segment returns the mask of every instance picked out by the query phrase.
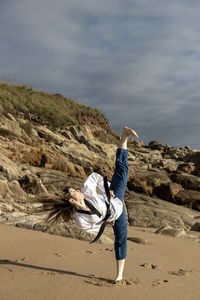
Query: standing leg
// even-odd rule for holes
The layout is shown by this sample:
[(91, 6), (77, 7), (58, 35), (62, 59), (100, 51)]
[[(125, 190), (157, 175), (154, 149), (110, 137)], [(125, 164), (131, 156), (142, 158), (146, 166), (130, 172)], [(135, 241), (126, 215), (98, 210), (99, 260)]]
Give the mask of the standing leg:
[[(133, 135), (137, 137), (135, 131), (127, 127), (124, 127), (120, 142), (117, 151), (116, 158), (116, 162), (114, 174), (111, 183), (110, 190), (113, 190), (116, 197), (117, 197), (123, 202), (123, 199), (127, 183), (128, 175), (128, 157), (127, 142), (129, 135)], [(115, 281), (118, 281), (122, 279), (126, 255), (127, 253), (127, 223), (125, 210), (124, 203), (123, 204), (123, 211), (119, 218), (115, 222), (113, 228), (115, 236), (115, 252), (117, 267), (117, 275)]]

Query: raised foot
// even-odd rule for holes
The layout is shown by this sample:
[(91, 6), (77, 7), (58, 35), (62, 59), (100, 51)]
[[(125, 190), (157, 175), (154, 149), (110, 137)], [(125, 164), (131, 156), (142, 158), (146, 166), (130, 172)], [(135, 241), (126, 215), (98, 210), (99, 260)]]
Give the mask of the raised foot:
[(132, 129), (128, 127), (124, 126), (123, 129), (123, 134), (127, 136), (131, 136), (132, 135), (133, 136), (138, 137), (137, 133)]

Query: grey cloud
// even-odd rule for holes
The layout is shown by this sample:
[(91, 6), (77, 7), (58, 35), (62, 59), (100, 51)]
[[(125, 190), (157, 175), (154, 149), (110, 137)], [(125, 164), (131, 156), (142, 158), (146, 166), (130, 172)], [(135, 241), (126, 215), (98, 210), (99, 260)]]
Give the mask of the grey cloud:
[(199, 48), (199, 14), (200, 2), (196, 0), (187, 1), (171, 0), (166, 1), (152, 0), (99, 0), (95, 1), (85, 0), (79, 2), (67, 0), (34, 0), (10, 0), (0, 2), (0, 64), (0, 79), (9, 79), (53, 92), (58, 92), (91, 106), (95, 106), (105, 113), (113, 128), (117, 130), (125, 123), (130, 126), (135, 126), (138, 132), (146, 142), (153, 139), (157, 139), (165, 143), (181, 145), (189, 144), (198, 147), (198, 134), (200, 127), (198, 115), (199, 107), (196, 102), (199, 97), (199, 79), (200, 75)]

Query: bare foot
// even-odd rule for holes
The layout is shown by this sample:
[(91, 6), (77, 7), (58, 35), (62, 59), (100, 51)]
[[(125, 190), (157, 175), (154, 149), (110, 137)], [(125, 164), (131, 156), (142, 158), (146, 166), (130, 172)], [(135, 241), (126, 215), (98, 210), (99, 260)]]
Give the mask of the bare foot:
[[(113, 283), (117, 286), (133, 285), (135, 286), (140, 285), (141, 285), (141, 283), (140, 279), (136, 278), (138, 279), (134, 280), (132, 278), (130, 279), (122, 279), (118, 281), (114, 281)], [(167, 282), (166, 280), (165, 282)]]
[(123, 279), (122, 276), (117, 276), (114, 281), (116, 284), (119, 280), (120, 281)]
[(126, 280), (121, 279), (121, 280), (116, 281), (112, 282), (117, 286), (125, 286), (126, 284)]
[(132, 129), (125, 126), (124, 128), (123, 126), (123, 134), (127, 136), (132, 136), (130, 135), (137, 137), (138, 137), (137, 133)]

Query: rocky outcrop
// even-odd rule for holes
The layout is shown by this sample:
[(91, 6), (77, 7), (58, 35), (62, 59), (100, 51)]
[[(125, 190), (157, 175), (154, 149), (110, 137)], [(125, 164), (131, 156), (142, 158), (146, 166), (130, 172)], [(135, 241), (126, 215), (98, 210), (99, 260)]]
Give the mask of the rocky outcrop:
[(195, 176), (190, 174), (184, 173), (178, 173), (180, 172), (176, 173), (169, 174), (169, 176), (173, 182), (175, 182), (179, 184), (185, 189), (187, 190), (188, 189), (199, 191), (200, 191), (200, 177)]
[(175, 228), (171, 226), (167, 225), (169, 226), (164, 226), (155, 231), (155, 234), (161, 235), (160, 234), (169, 236), (178, 237), (182, 237), (186, 235), (186, 233), (184, 229), (182, 228)]
[(133, 192), (127, 192), (125, 198), (126, 208), (127, 206), (129, 224), (135, 226), (159, 228), (165, 226), (171, 226), (174, 228), (179, 228), (183, 229), (187, 231), (193, 226), (196, 221), (195, 217), (200, 216), (200, 213), (194, 210), (189, 209), (182, 206), (179, 206), (160, 199), (143, 195)]
[[(31, 214), (31, 205), (30, 200), (33, 195), (53, 193), (59, 192), (68, 187), (80, 188), (85, 178), (94, 171), (107, 176), (111, 180), (114, 167), (116, 144), (119, 138), (116, 134), (112, 134), (106, 129), (98, 127), (94, 124), (69, 126), (61, 130), (53, 131), (45, 126), (27, 119), (23, 121), (23, 116), (16, 117), (10, 114), (0, 116), (0, 222), (22, 227), (46, 231), (50, 233), (74, 237), (87, 240), (91, 240), (91, 235), (81, 232), (73, 223), (67, 224), (60, 224), (54, 227), (50, 227), (46, 224), (42, 224), (40, 218)], [(130, 139), (129, 144), (129, 164), (130, 168), (127, 193), (125, 199), (127, 207), (129, 224), (133, 226), (152, 227), (160, 229), (159, 233), (174, 235), (175, 237), (191, 230), (200, 231), (197, 219), (200, 214), (200, 190), (199, 186), (200, 152), (188, 146), (184, 148), (164, 146), (158, 142), (154, 141), (145, 146), (143, 142)]]
[[(40, 217), (32, 215), (27, 215), (23, 213), (16, 213), (11, 216), (6, 220), (6, 224), (15, 226), (20, 228), (24, 228), (34, 230), (36, 230), (49, 233), (50, 234), (58, 235), (66, 237), (74, 238), (90, 242), (95, 238), (96, 234), (94, 233), (87, 233), (86, 231), (82, 230), (76, 226), (73, 222), (69, 222), (67, 223), (61, 222), (55, 225), (52, 225), (46, 224), (42, 221), (42, 217)], [(113, 244), (113, 240), (104, 234), (99, 238), (99, 243), (106, 244)]]
[(170, 182), (170, 180), (168, 176), (164, 173), (158, 170), (154, 169), (148, 170), (144, 170), (136, 168), (135, 167), (134, 172), (135, 176), (128, 182), (128, 188), (131, 190), (148, 195), (153, 195), (155, 190), (162, 184), (165, 184)]
[(1, 176), (5, 177), (8, 181), (10, 181), (14, 180), (19, 179), (19, 178), (23, 173), (21, 169), (13, 162), (4, 155), (2, 154), (0, 154), (0, 172)]
[(180, 190), (174, 197), (174, 202), (180, 205), (185, 205), (183, 206), (189, 207), (195, 210), (200, 211), (200, 192), (195, 190)]

